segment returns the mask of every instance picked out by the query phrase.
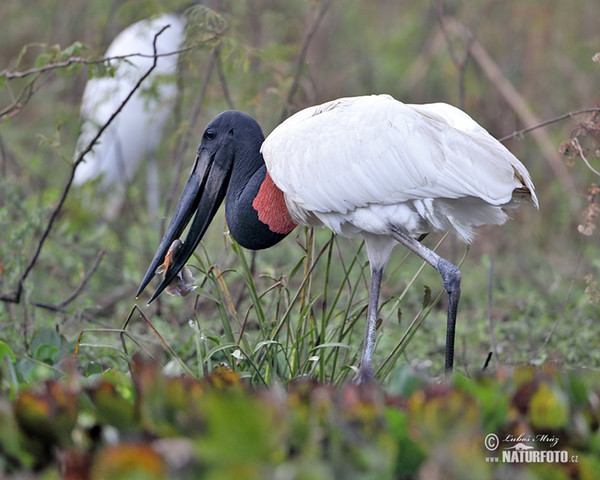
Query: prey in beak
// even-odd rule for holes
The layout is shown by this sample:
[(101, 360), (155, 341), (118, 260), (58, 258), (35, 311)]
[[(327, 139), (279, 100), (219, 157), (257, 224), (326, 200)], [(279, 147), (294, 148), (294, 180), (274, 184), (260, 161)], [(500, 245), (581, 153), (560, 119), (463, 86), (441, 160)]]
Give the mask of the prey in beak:
[[(172, 293), (185, 295), (191, 292), (190, 288), (193, 282), (190, 270), (180, 273), (198, 245), (224, 198), (229, 181), (233, 159), (230, 143), (217, 141), (216, 134), (211, 128), (207, 128), (204, 133), (203, 140), (199, 147), (197, 156), (172, 218), (137, 292), (138, 297), (157, 273), (162, 273), (163, 279), (147, 303), (151, 303), (165, 288)], [(194, 217), (184, 242), (179, 240), (184, 230), (192, 218)]]
[[(182, 269), (177, 273), (175, 277), (165, 289), (166, 293), (173, 296), (186, 296), (196, 289), (195, 282), (196, 280), (188, 267), (184, 265)], [(170, 266), (177, 256), (183, 245), (179, 239), (174, 240), (165, 257), (164, 263), (157, 268), (156, 273), (159, 274), (163, 274), (163, 279), (165, 276)]]

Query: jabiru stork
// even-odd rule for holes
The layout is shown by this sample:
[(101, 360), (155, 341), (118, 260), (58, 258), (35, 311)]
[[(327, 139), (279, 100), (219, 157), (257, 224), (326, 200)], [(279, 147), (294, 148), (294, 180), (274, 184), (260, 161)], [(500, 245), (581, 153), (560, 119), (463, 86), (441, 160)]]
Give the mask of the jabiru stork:
[(371, 281), (365, 338), (357, 382), (367, 382), (373, 379), (372, 357), (382, 275), (394, 245), (399, 242), (439, 271), (448, 296), (446, 370), (453, 369), (455, 326), (459, 299), (461, 274), (458, 268), (418, 241), (419, 236), (426, 233), (450, 231), (466, 242), (472, 242), (474, 228), (486, 224), (502, 224), (508, 219), (507, 211), (528, 199), (538, 206), (533, 183), (525, 166), (464, 111), (443, 103), (416, 105), (404, 104), (387, 95), (374, 95), (340, 99), (302, 110), (281, 123), (265, 140), (261, 128), (252, 117), (237, 111), (226, 111), (216, 116), (205, 129), (192, 170), (170, 223), (138, 291), (138, 297), (162, 263), (171, 244), (179, 238), (192, 216), (196, 212), (185, 241), (159, 270), (165, 274), (149, 303), (174, 281), (197, 246), (224, 198), (226, 219), (231, 235), (241, 246), (251, 249), (265, 249), (279, 242), (299, 224), (327, 228), (344, 237), (364, 237), (371, 271)]
[[(156, 39), (157, 62), (154, 69), (102, 135), (97, 143), (76, 169), (73, 184), (78, 186), (100, 178), (99, 191), (110, 192), (111, 199), (107, 215), (111, 220), (118, 214), (127, 186), (133, 179), (142, 158), (153, 153), (159, 146), (165, 125), (173, 110), (177, 93), (175, 78), (178, 59), (177, 51), (184, 41), (186, 22), (184, 16), (173, 13), (166, 13), (133, 23), (117, 35), (106, 52), (105, 58), (123, 57), (127, 58), (110, 61), (111, 67), (115, 69), (114, 75), (93, 78), (88, 81), (83, 92), (80, 111), (82, 124), (74, 155), (75, 159), (119, 107), (144, 74), (150, 69), (154, 61), (154, 49), (153, 44), (156, 34), (168, 26)], [(157, 183), (157, 166), (149, 161), (148, 170), (148, 182)], [(148, 187), (148, 204), (155, 204), (156, 187)], [(157, 210), (158, 205), (154, 205), (150, 210)]]

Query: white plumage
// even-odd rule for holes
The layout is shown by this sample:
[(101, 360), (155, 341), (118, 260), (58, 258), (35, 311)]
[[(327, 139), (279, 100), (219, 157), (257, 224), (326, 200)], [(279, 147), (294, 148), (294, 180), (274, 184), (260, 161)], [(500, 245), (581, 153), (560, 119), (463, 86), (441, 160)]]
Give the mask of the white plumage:
[(486, 224), (502, 224), (508, 219), (504, 209), (511, 209), (519, 199), (521, 191), (528, 191), (537, 207), (537, 200), (529, 174), (520, 161), (464, 112), (447, 104), (406, 105), (386, 95), (345, 98), (302, 110), (282, 123), (268, 136), (261, 149), (271, 178), (284, 193), (287, 206), (294, 220), (302, 224), (328, 227), (336, 233), (351, 237), (361, 233), (389, 236), (391, 224), (403, 228), (409, 235), (415, 237), (423, 233), (450, 230), (467, 242), (471, 241), (474, 227)]
[[(116, 186), (122, 189), (133, 177), (142, 158), (157, 148), (161, 140), (164, 126), (172, 112), (177, 91), (175, 77), (178, 54), (158, 57), (156, 67), (104, 133), (76, 170), (73, 184), (78, 185), (100, 178), (103, 190)], [(175, 14), (163, 14), (131, 25), (120, 33), (111, 44), (106, 53), (106, 58), (140, 53), (145, 56), (133, 56), (111, 62), (116, 68), (115, 75), (90, 79), (86, 85), (82, 99), (81, 109), (82, 127), (75, 154), (75, 159), (92, 139), (100, 128), (119, 107), (136, 84), (153, 64), (153, 41), (156, 34), (166, 25), (170, 25), (157, 39), (156, 46), (158, 55), (173, 52), (179, 49), (185, 37), (185, 18)]]

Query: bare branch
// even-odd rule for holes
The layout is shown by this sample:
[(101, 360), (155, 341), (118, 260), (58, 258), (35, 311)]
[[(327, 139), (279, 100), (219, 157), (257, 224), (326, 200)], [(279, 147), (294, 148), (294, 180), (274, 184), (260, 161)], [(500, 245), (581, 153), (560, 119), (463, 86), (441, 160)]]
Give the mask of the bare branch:
[[(97, 255), (95, 259), (91, 269), (89, 271), (84, 277), (79, 286), (75, 289), (71, 295), (61, 302), (55, 305), (57, 311), (64, 311), (65, 307), (79, 296), (86, 286), (92, 276), (95, 272), (99, 266), (106, 252), (104, 250), (100, 250)], [(53, 305), (42, 302), (32, 302), (33, 305), (42, 307), (52, 309)]]
[(577, 137), (573, 137), (575, 138), (572, 138), (571, 143), (577, 150), (579, 157), (583, 160), (586, 165), (595, 175), (600, 176), (600, 171), (599, 171), (592, 167), (592, 166), (587, 159), (585, 155)]
[[(41, 75), (77, 64), (90, 65), (100, 64), (118, 60), (124, 60), (135, 57), (150, 58), (155, 58), (177, 55), (195, 48), (198, 45), (192, 45), (174, 51), (153, 55), (138, 53), (108, 57), (92, 60), (81, 57), (70, 57), (66, 60), (22, 71), (13, 72), (6, 69), (0, 72), (0, 77), (6, 80), (21, 79), (29, 76), (36, 75), (21, 91), (17, 98), (9, 105), (0, 110), (0, 119), (9, 118), (16, 115), (30, 99), (35, 91), (34, 86), (35, 83)], [(171, 25), (166, 25), (161, 32)]]
[[(177, 55), (195, 48), (195, 46), (189, 46), (170, 52), (153, 55), (149, 54), (135, 53), (104, 58), (93, 60), (75, 56), (67, 58), (66, 60), (22, 71), (13, 72), (6, 69), (0, 72), (0, 76), (8, 80), (18, 79), (33, 75), (64, 68), (75, 64), (92, 65), (106, 63), (116, 60), (122, 60), (134, 57), (151, 58), (156, 58)], [(166, 25), (157, 35), (159, 35), (170, 25)]]
[(444, 1), (442, 0), (437, 3), (437, 17), (440, 28), (448, 50), (449, 55), (459, 74), (458, 89), (458, 107), (465, 110), (465, 96), (466, 88), (465, 84), (466, 78), (466, 72), (467, 66), (471, 57), (471, 47), (475, 39), (471, 32), (467, 30), (463, 38), (460, 39), (464, 41), (464, 52), (460, 58), (457, 53), (451, 40), (450, 33), (447, 29), (443, 11)]
[(11, 104), (1, 110), (0, 111), (0, 119), (5, 120), (3, 119), (11, 118), (18, 114), (24, 106), (28, 103), (36, 89), (35, 88), (35, 82), (40, 78), (38, 77), (33, 79), (22, 88), (21, 91)]
[(221, 44), (218, 45), (215, 50), (217, 71), (219, 79), (227, 104), (229, 109), (235, 109), (227, 84), (223, 69), (223, 65), (221, 55)]
[(573, 118), (574, 116), (588, 113), (600, 113), (600, 107), (593, 108), (589, 108), (575, 111), (564, 114), (548, 120), (542, 122), (536, 125), (531, 126), (517, 131), (498, 139), (501, 143), (511, 139), (521, 136), (526, 133), (562, 121), (566, 119)]
[(76, 169), (83, 160), (85, 155), (90, 151), (103, 133), (122, 110), (141, 85), (155, 68), (157, 63), (158, 58), (156, 44), (157, 38), (170, 26), (166, 25), (154, 37), (153, 44), (154, 60), (152, 65), (139, 80), (118, 108), (98, 131), (94, 137), (89, 143), (86, 148), (82, 150), (72, 165), (69, 177), (56, 206), (52, 212), (36, 248), (18, 282), (17, 289), (13, 292), (0, 295), (0, 300), (19, 304), (23, 288), (23, 283), (36, 264), (44, 244), (49, 235), (65, 201), (73, 181)]

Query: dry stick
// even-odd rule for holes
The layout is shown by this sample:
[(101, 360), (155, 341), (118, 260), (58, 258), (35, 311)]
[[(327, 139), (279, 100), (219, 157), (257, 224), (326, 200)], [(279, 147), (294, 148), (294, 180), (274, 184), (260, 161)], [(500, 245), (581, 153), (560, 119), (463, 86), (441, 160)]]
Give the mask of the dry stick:
[(41, 77), (36, 77), (23, 87), (21, 91), (18, 95), (14, 100), (12, 104), (0, 110), (0, 120), (9, 119), (17, 115), (22, 109), (29, 101), (33, 95), (36, 90), (35, 85), (36, 81)]
[[(121, 60), (133, 57), (155, 58), (173, 55), (195, 48), (195, 46), (189, 46), (176, 51), (160, 54), (152, 55), (137, 53), (104, 58), (96, 60), (90, 60), (79, 57), (71, 57), (64, 61), (50, 64), (40, 67), (30, 69), (20, 72), (13, 72), (6, 70), (0, 71), (0, 78), (7, 80), (19, 79), (34, 75), (38, 75), (22, 89), (18, 97), (14, 100), (12, 104), (0, 110), (0, 119), (13, 117), (18, 114), (23, 107), (27, 104), (35, 91), (34, 86), (36, 82), (42, 74), (60, 69), (65, 68), (73, 64), (94, 65), (94, 64), (107, 63), (114, 60)], [(163, 32), (161, 31), (157, 35)]]
[(459, 88), (459, 106), (463, 111), (465, 108), (465, 96), (466, 88), (465, 84), (466, 76), (466, 68), (471, 57), (471, 46), (474, 40), (474, 38), (470, 31), (466, 32), (464, 51), (462, 58), (459, 58), (454, 48), (450, 38), (450, 34), (447, 30), (442, 11), (443, 7), (443, 0), (438, 3), (438, 9), (437, 11), (438, 19), (445, 42), (451, 59), (458, 71), (459, 75), (458, 90)]
[[(102, 63), (106, 63), (115, 60), (122, 60), (134, 57), (153, 58), (155, 60), (160, 57), (170, 56), (188, 51), (196, 47), (193, 45), (174, 51), (158, 54), (155, 49), (155, 54), (149, 54), (135, 53), (115, 56), (92, 60), (81, 57), (70, 57), (66, 60), (22, 71), (12, 72), (6, 69), (0, 72), (0, 77), (4, 77), (5, 80), (20, 79), (32, 75), (65, 68), (73, 64), (93, 65)], [(171, 26), (166, 24), (165, 27), (155, 35), (156, 39), (165, 29)]]
[(586, 165), (595, 175), (600, 176), (600, 171), (596, 170), (589, 162), (586, 157), (584, 153), (577, 137), (573, 137), (575, 138), (572, 138), (571, 143), (576, 148), (580, 158), (581, 158)]
[(567, 113), (545, 121), (529, 127), (516, 131), (511, 134), (498, 139), (500, 142), (504, 142), (510, 139), (519, 137), (526, 133), (561, 121), (569, 118), (573, 118), (574, 116), (589, 113), (600, 113), (600, 107), (595, 107), (593, 108), (588, 108), (575, 111)]
[(79, 286), (75, 289), (71, 295), (61, 302), (55, 305), (42, 302), (30, 302), (35, 306), (57, 311), (64, 311), (66, 306), (78, 297), (84, 289), (88, 282), (99, 266), (106, 252), (104, 250), (100, 250), (97, 255), (92, 267), (82, 280)]
[(121, 339), (124, 351), (128, 356), (125, 340), (125, 336), (134, 339), (126, 330), (133, 317), (134, 312), (138, 312), (140, 318), (143, 319), (146, 324), (152, 331), (172, 357), (178, 361), (183, 371), (191, 378), (196, 378), (193, 373), (177, 353), (173, 349), (160, 333), (148, 319), (138, 305), (134, 305), (120, 333)]
[[(126, 336), (133, 342), (151, 358), (154, 358), (151, 353), (141, 343), (141, 339), (136, 338), (134, 335), (122, 329), (107, 327), (95, 329), (85, 329), (80, 332), (77, 339), (73, 355), (73, 359), (77, 360), (81, 346), (98, 346), (93, 344), (86, 344), (82, 343), (83, 335), (89, 333), (106, 333), (110, 334), (117, 333), (121, 335), (121, 342), (124, 348), (124, 354), (126, 358), (128, 354), (124, 340), (124, 336)], [(112, 348), (116, 348), (109, 345)]]
[(235, 108), (234, 104), (229, 91), (223, 69), (223, 64), (221, 54), (221, 43), (215, 48), (216, 60), (216, 64), (219, 81), (220, 81), (224, 96), (229, 109), (234, 110)]
[(157, 55), (156, 43), (158, 36), (166, 29), (170, 27), (167, 25), (160, 30), (154, 37), (153, 44), (154, 60), (152, 65), (136, 84), (125, 99), (104, 125), (100, 129), (84, 150), (78, 156), (72, 166), (68, 180), (63, 190), (57, 205), (51, 213), (48, 223), (28, 264), (18, 282), (17, 290), (11, 293), (4, 294), (0, 295), (0, 300), (13, 303), (19, 303), (23, 288), (23, 284), (25, 280), (34, 267), (40, 255), (42, 248), (52, 229), (54, 222), (58, 217), (71, 186), (76, 169), (83, 160), (84, 156), (91, 150), (96, 142), (120, 112), (156, 66), (158, 56)]
[[(539, 120), (527, 104), (525, 100), (510, 82), (484, 48), (477, 40), (473, 39), (470, 46), (472, 56), (482, 69), (489, 79), (499, 91), (527, 128), (540, 124)], [(543, 153), (551, 169), (562, 185), (565, 190), (571, 191), (575, 190), (575, 184), (569, 172), (559, 157), (555, 148), (546, 131), (542, 130), (532, 130), (532, 134), (540, 149)], [(467, 39), (473, 35), (464, 26), (455, 19), (446, 17), (443, 22), (447, 30), (460, 37)]]
[(299, 86), (300, 78), (301, 77), (307, 54), (309, 45), (326, 13), (332, 2), (332, 0), (326, 0), (323, 4), (321, 9), (314, 22), (306, 33), (298, 60), (296, 66), (296, 71), (282, 111), (280, 119), (280, 123), (287, 118), (292, 101), (293, 98)]
[(93, 265), (89, 272), (86, 275), (79, 286), (68, 298), (64, 300), (58, 305), (63, 308), (73, 301), (83, 290), (89, 281), (92, 276), (99, 266), (106, 253), (104, 250), (100, 250), (97, 255)]

